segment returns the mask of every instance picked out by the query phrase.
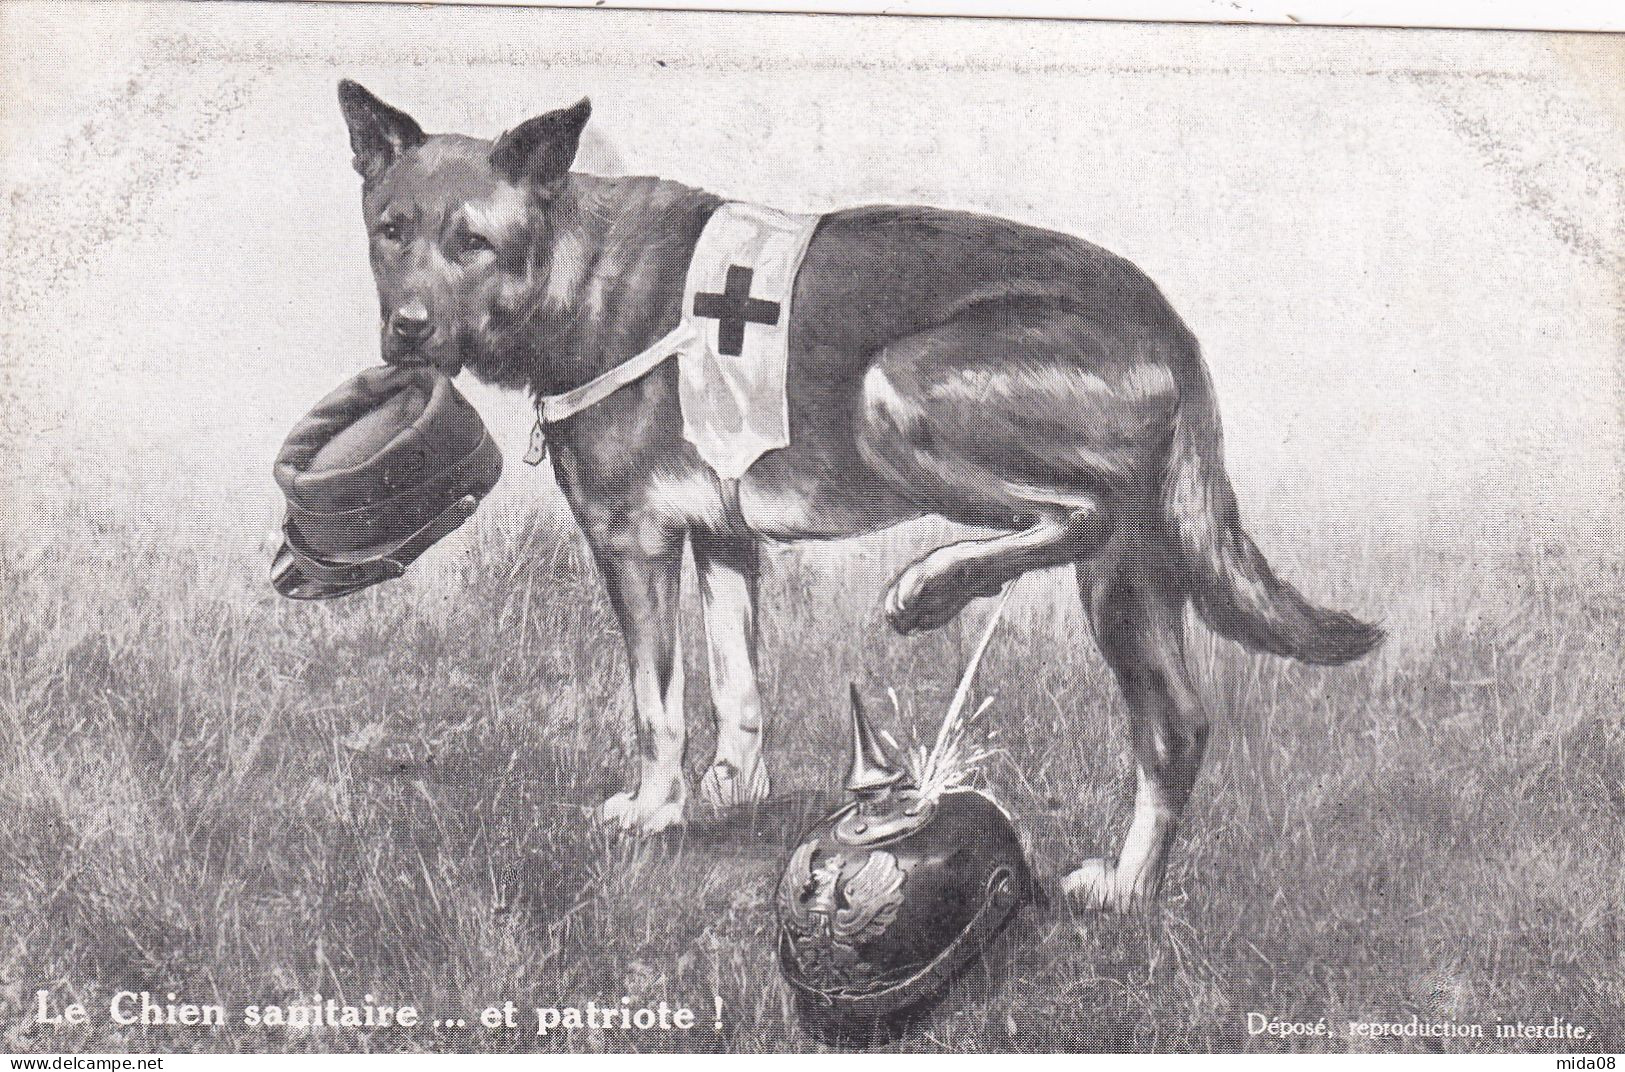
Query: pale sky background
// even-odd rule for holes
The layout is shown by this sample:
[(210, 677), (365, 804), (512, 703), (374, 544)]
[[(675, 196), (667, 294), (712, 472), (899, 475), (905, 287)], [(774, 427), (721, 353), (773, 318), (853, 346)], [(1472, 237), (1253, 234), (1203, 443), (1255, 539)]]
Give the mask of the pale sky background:
[[(602, 173), (653, 173), (800, 213), (874, 202), (916, 202), (983, 210), (1078, 234), (1127, 256), (1151, 274), (1201, 339), (1222, 403), (1231, 472), (1248, 514), (1280, 526), (1385, 532), (1426, 546), (1480, 531), (1516, 539), (1557, 529), (1614, 542), (1625, 515), (1622, 256), (1625, 39), (1604, 36), (907, 19), (261, 5), (124, 6), (19, 2), (0, 7), (0, 187), (8, 240), (0, 282), (0, 488), (11, 505), (0, 538), (17, 539), (68, 494), (205, 539), (258, 541), (279, 507), (269, 463), (289, 425), (341, 379), (376, 360), (375, 299), (335, 82), (353, 76), (433, 130), (489, 134), (590, 93), (596, 110), (579, 166)], [(523, 400), (470, 385), (511, 461), (498, 497), (514, 505), (556, 497), (549, 475), (519, 464), (530, 425)]]

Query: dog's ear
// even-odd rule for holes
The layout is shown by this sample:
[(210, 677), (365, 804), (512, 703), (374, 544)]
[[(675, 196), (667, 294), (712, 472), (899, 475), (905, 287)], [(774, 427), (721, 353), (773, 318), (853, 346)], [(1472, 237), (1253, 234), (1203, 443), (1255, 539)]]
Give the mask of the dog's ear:
[(341, 108), (349, 129), (355, 169), (366, 179), (375, 178), (402, 153), (421, 144), (426, 138), (418, 124), (407, 114), (383, 102), (359, 84), (346, 79), (340, 82), (338, 91)]
[(490, 159), (492, 166), (508, 180), (517, 184), (528, 184), (539, 190), (550, 189), (566, 174), (575, 157), (582, 132), (591, 114), (591, 100), (584, 98), (573, 105), (532, 118), (502, 135), (493, 148)]

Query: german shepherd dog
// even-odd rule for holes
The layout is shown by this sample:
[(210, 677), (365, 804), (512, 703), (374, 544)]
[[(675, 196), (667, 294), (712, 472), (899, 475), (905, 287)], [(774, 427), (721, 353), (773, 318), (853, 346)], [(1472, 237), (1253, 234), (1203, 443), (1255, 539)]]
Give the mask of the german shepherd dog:
[[(1249, 648), (1321, 664), (1340, 664), (1370, 651), (1382, 638), (1378, 627), (1312, 604), (1275, 574), (1244, 529), (1224, 466), (1218, 412), (1197, 341), (1150, 280), (1131, 263), (1081, 239), (989, 216), (923, 207), (872, 206), (829, 213), (817, 225), (793, 288), (788, 379), (790, 446), (765, 454), (729, 489), (684, 437), (673, 361), (547, 431), (553, 471), (595, 556), (626, 641), (641, 769), (636, 786), (601, 805), (602, 819), (645, 834), (682, 822), (686, 808), (684, 686), (677, 623), (683, 547), (691, 547), (702, 589), (710, 682), (719, 724), (715, 757), (698, 784), (702, 799), (723, 808), (769, 796), (757, 675), (757, 589), (761, 541), (847, 538), (929, 514), (994, 531), (933, 550), (901, 571), (885, 595), (884, 614), (900, 634), (941, 627), (967, 604), (1031, 570), (1072, 564), (1094, 636), (1131, 709), (1138, 784), (1133, 821), (1117, 861), (1087, 860), (1062, 885), (1080, 903), (1116, 909), (1155, 895), (1204, 751), (1210, 724), (1185, 662), (1183, 609), (1191, 602), (1211, 629)], [(532, 118), (494, 139), (426, 134), (412, 118), (347, 80), (338, 89), (354, 155), (380, 303), (383, 357), (392, 364), (428, 364), (541, 397), (574, 388), (645, 350), (679, 322), (689, 259), (719, 196), (656, 177), (601, 178), (570, 170), (591, 108), (588, 100)]]

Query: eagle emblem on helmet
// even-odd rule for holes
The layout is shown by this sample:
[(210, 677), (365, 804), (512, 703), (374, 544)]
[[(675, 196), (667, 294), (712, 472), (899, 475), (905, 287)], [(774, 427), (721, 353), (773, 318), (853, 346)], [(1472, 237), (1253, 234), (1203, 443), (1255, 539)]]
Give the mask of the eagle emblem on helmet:
[(844, 853), (831, 853), (814, 865), (817, 844), (807, 842), (794, 853), (779, 886), (780, 919), (808, 975), (830, 985), (850, 985), (866, 968), (858, 947), (881, 936), (892, 923), (904, 901), (903, 888), (906, 875), (893, 855), (883, 850), (872, 850), (851, 875), (843, 879), (853, 861)]

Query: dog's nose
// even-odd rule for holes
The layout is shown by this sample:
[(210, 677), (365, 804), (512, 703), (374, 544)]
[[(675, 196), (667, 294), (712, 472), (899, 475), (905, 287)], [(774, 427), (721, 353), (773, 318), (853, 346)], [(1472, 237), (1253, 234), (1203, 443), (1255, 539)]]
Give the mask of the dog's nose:
[(397, 309), (391, 319), (391, 332), (403, 341), (412, 342), (422, 342), (432, 334), (433, 328), (427, 308), (421, 301), (412, 301)]

